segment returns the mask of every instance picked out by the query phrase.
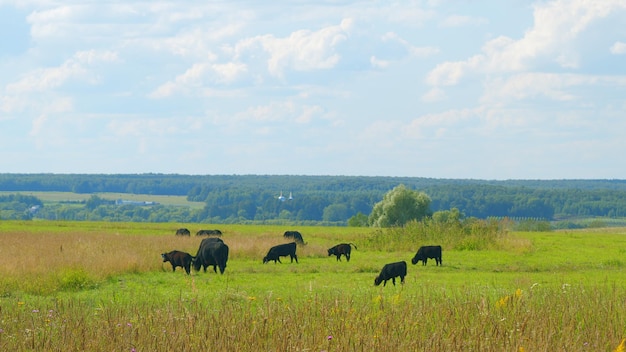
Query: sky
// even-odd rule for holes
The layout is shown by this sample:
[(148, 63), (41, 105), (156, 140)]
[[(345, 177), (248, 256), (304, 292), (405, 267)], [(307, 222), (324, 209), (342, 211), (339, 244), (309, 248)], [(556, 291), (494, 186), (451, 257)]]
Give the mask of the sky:
[(208, 175), (307, 175), (396, 176), (463, 179), (626, 179), (626, 0), (484, 1), (455, 0), (391, 1), (133, 1), (0, 0), (0, 173), (175, 174)]

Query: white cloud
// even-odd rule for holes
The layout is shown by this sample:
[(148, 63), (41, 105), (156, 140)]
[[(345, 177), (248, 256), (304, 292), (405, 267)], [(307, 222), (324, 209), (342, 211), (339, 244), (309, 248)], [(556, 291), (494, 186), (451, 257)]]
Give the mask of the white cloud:
[(322, 107), (315, 105), (298, 104), (292, 101), (284, 101), (282, 102), (275, 102), (265, 105), (261, 105), (253, 106), (237, 114), (235, 119), (230, 122), (236, 122), (237, 124), (246, 123), (265, 124), (286, 123), (309, 124), (314, 120), (325, 117), (325, 113)]
[(77, 79), (91, 83), (96, 83), (97, 77), (94, 73), (90, 71), (90, 65), (101, 62), (117, 62), (118, 58), (116, 53), (108, 51), (100, 52), (92, 50), (90, 51), (81, 51), (74, 54), (73, 56), (58, 67), (44, 68), (37, 69), (28, 73), (28, 74), (17, 82), (8, 84), (5, 90), (10, 93), (41, 92), (57, 88), (61, 86), (71, 79)]
[(626, 3), (622, 0), (589, 1), (585, 0), (558, 0), (552, 2), (536, 4), (534, 8), (534, 26), (524, 34), (523, 38), (516, 40), (503, 36), (498, 37), (486, 43), (481, 54), (476, 55), (465, 61), (445, 62), (438, 65), (428, 75), (427, 82), (432, 85), (456, 85), (462, 77), (474, 73), (490, 73), (527, 70), (539, 61), (551, 61), (559, 63), (563, 67), (578, 68), (578, 54), (569, 46), (593, 22), (607, 16), (612, 12), (626, 8)]
[(340, 25), (326, 27), (314, 32), (307, 30), (300, 30), (293, 32), (286, 38), (277, 38), (272, 35), (262, 35), (240, 41), (235, 47), (236, 59), (245, 55), (252, 56), (256, 55), (255, 48), (259, 46), (270, 55), (267, 63), (267, 69), (272, 75), (281, 77), (287, 69), (298, 71), (306, 71), (332, 68), (339, 62), (340, 56), (335, 50), (340, 44), (348, 39), (350, 30), (353, 25), (352, 19), (343, 19)]
[(626, 76), (593, 76), (573, 74), (537, 73), (521, 73), (505, 78), (498, 78), (490, 80), (486, 83), (485, 93), (481, 98), (482, 104), (490, 104), (505, 105), (515, 101), (539, 98), (546, 98), (553, 101), (574, 101), (583, 102), (586, 100), (584, 96), (580, 96), (571, 92), (576, 88), (582, 87), (621, 86), (626, 86)]
[(436, 102), (441, 101), (446, 99), (446, 95), (444, 91), (437, 87), (435, 87), (431, 89), (421, 97), (421, 101), (428, 102)]
[(387, 68), (390, 64), (391, 63), (387, 60), (382, 60), (375, 57), (376, 56), (371, 56), (370, 58), (370, 62), (371, 66), (378, 69), (382, 69)]
[(415, 139), (427, 139), (440, 138), (445, 134), (447, 130), (455, 126), (458, 130), (458, 124), (465, 121), (476, 117), (477, 112), (471, 109), (464, 109), (462, 110), (451, 110), (440, 113), (432, 114), (426, 114), (414, 119), (407, 125), (402, 128), (403, 135)]
[(619, 42), (616, 42), (611, 46), (610, 51), (613, 54), (619, 55), (620, 54), (626, 54), (626, 43), (617, 41)]

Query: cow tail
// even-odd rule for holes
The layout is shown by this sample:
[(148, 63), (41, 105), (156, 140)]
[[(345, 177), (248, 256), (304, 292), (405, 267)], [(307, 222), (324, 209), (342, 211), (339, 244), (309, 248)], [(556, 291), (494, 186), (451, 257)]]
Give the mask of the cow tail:
[(351, 245), (356, 249), (358, 249), (356, 245), (352, 243), (348, 243)]

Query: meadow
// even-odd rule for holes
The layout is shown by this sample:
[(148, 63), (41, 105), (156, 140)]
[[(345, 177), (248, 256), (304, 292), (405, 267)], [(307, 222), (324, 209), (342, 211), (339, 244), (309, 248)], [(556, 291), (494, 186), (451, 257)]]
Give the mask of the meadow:
[[(424, 266), (409, 263), (419, 246), (433, 243), (398, 242), (382, 249), (379, 234), (370, 228), (191, 224), (21, 221), (0, 221), (0, 351), (471, 351), (619, 351), (626, 336), (626, 276), (625, 272), (626, 228), (615, 228), (553, 232), (508, 232), (489, 248), (479, 250), (457, 249), (443, 239), (443, 266), (437, 267), (432, 259)], [(220, 228), (231, 252), (224, 276), (211, 271), (186, 273), (179, 267), (173, 273), (170, 263), (163, 263), (159, 254), (176, 249), (196, 255), (200, 238), (173, 236), (177, 227), (187, 227), (193, 233), (202, 228)], [(269, 247), (284, 242), (283, 231), (299, 229), (308, 245), (298, 247), (299, 263), (261, 264)], [(409, 262), (408, 275), (404, 285), (373, 286), (374, 279), (385, 263), (401, 260)], [(350, 263), (327, 256), (326, 249), (342, 241), (356, 244)]]

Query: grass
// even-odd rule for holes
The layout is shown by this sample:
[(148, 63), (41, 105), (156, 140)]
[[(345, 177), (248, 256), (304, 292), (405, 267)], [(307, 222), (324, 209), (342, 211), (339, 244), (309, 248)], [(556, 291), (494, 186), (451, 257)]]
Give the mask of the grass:
[[(510, 233), (493, 249), (475, 251), (444, 248), (443, 267), (410, 265), (405, 285), (373, 287), (373, 280), (384, 263), (411, 259), (420, 244), (406, 244), (406, 248), (379, 251), (369, 239), (371, 229), (298, 227), (308, 245), (298, 248), (299, 264), (260, 264), (270, 245), (283, 243), (282, 234), (288, 227), (226, 225), (39, 222), (0, 222), (0, 350), (107, 351), (227, 350), (232, 351), (428, 351), (552, 351), (614, 351), (626, 334), (622, 312), (626, 311), (626, 275), (623, 269), (626, 238), (624, 229), (538, 233)], [(225, 275), (199, 272), (188, 277), (180, 267), (172, 274), (170, 263), (161, 263), (161, 252), (177, 249), (195, 254), (200, 239), (173, 236), (174, 230), (181, 225), (191, 229), (220, 228), (232, 252)], [(343, 241), (357, 244), (349, 263), (327, 256), (326, 248)]]

